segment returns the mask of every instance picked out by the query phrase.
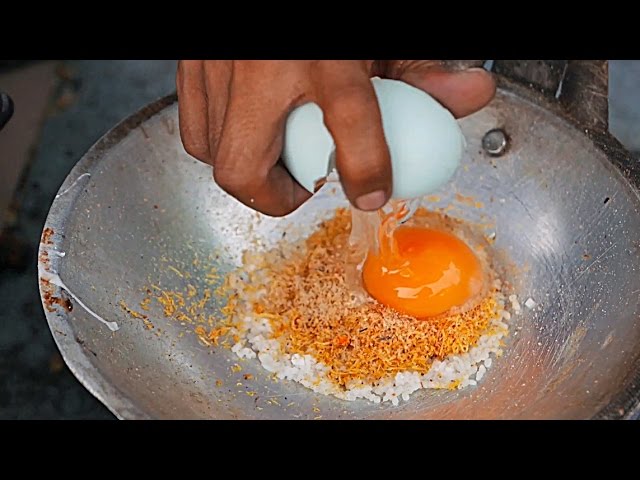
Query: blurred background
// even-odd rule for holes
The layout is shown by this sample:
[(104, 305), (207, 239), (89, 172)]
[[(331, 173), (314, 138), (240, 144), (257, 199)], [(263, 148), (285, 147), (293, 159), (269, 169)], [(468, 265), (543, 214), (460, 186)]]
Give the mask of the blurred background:
[[(70, 169), (96, 140), (119, 121), (146, 104), (175, 90), (176, 61), (171, 60), (146, 61), (0, 61), (0, 92), (9, 93), (15, 104), (14, 116), (0, 133), (0, 419), (114, 419), (110, 412), (85, 390), (66, 367), (54, 344), (43, 313), (37, 288), (36, 261), (38, 243), (49, 206)], [(610, 131), (630, 150), (640, 154), (640, 60), (610, 61)]]

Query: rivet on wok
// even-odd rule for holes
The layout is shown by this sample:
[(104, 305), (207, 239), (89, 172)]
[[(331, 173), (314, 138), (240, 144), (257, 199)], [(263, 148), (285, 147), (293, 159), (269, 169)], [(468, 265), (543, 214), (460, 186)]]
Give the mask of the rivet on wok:
[(486, 153), (492, 156), (500, 156), (506, 152), (508, 145), (508, 137), (504, 131), (500, 128), (496, 128), (489, 131), (485, 134), (482, 140), (482, 146)]

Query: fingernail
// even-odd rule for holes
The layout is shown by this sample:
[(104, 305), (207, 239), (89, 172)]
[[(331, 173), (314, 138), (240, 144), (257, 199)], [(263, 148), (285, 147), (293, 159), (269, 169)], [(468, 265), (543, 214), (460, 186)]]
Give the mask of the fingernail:
[(387, 199), (384, 190), (380, 190), (372, 192), (362, 195), (355, 200), (356, 207), (361, 210), (368, 211), (376, 210), (380, 208), (385, 204)]

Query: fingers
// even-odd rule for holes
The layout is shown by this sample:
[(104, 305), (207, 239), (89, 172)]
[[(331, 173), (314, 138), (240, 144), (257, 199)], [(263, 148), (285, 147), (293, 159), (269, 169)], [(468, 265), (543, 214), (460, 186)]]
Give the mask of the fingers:
[(368, 74), (368, 67), (364, 63), (354, 62), (325, 62), (318, 62), (317, 70), (314, 74), (317, 101), (323, 111), (324, 121), (336, 144), (336, 164), (346, 196), (359, 209), (368, 211), (377, 209), (383, 206), (391, 196), (392, 184), (392, 172), (389, 151), (385, 140), (380, 112), (376, 96)]
[(227, 192), (249, 207), (271, 216), (283, 216), (293, 211), (312, 195), (298, 184), (278, 161), (282, 149), (284, 124), (288, 110), (286, 97), (275, 95), (265, 95), (251, 83), (235, 78), (230, 90), (230, 97), (218, 145), (214, 170), (214, 177), (217, 184)]
[(226, 113), (230, 91), (230, 86), (233, 76), (233, 62), (228, 60), (219, 61), (206, 61), (204, 64), (204, 79), (207, 101), (208, 131), (208, 140), (210, 157), (215, 165), (217, 151)]
[(179, 126), (181, 138), (185, 149), (192, 156), (204, 162), (211, 164), (211, 157), (209, 149), (208, 118), (207, 98), (205, 89), (203, 60), (181, 60), (178, 65), (176, 84), (179, 102)]
[(449, 109), (456, 118), (467, 116), (479, 110), (488, 104), (495, 95), (496, 87), (495, 81), (492, 75), (483, 69), (477, 68), (454, 72), (444, 71), (441, 67), (419, 66), (415, 68), (409, 68), (400, 75), (400, 79), (428, 93)]

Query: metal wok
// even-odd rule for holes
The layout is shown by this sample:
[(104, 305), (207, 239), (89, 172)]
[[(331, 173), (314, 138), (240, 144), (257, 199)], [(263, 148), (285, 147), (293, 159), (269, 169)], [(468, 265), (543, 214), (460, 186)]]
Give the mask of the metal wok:
[[(521, 302), (531, 296), (540, 306), (514, 318), (504, 356), (494, 363), (478, 386), (457, 392), (423, 390), (398, 406), (343, 401), (318, 395), (295, 383), (266, 381), (258, 361), (246, 361), (238, 374), (229, 369), (237, 360), (230, 350), (209, 348), (198, 342), (195, 335), (179, 335), (185, 329), (153, 305), (149, 313), (157, 329), (148, 330), (119, 306), (120, 300), (135, 307), (144, 297), (142, 287), (155, 280), (168, 289), (181, 287), (184, 280), (168, 271), (161, 258), (189, 260), (194, 252), (222, 251), (217, 264), (223, 273), (238, 264), (242, 250), (256, 237), (267, 245), (293, 224), (296, 231), (309, 229), (319, 217), (346, 203), (341, 195), (320, 194), (286, 219), (264, 218), (230, 198), (214, 184), (210, 168), (190, 158), (183, 150), (177, 126), (176, 97), (168, 97), (151, 104), (113, 128), (72, 168), (49, 212), (40, 249), (40, 287), (49, 326), (67, 364), (80, 381), (117, 416), (124, 419), (167, 418), (392, 418), (628, 418), (638, 415), (640, 384), (640, 169), (630, 156), (606, 131), (606, 63), (575, 62), (562, 72), (562, 93), (554, 97), (559, 77), (552, 61), (543, 79), (526, 62), (496, 65), (501, 85), (496, 98), (486, 109), (461, 121), (469, 146), (463, 165), (449, 188), (442, 193), (442, 204), (455, 203), (456, 191), (483, 203), (484, 209), (460, 207), (457, 216), (473, 221), (489, 218), (497, 235), (495, 247), (505, 252), (525, 273), (513, 280)], [(114, 332), (87, 312), (67, 291), (44, 281), (45, 272), (58, 273), (70, 292), (103, 319), (119, 324)], [(239, 386), (245, 373), (254, 373), (252, 398)], [(493, 138), (484, 136), (494, 128), (505, 134), (505, 145)], [(193, 281), (203, 280), (203, 272), (192, 266)]]

